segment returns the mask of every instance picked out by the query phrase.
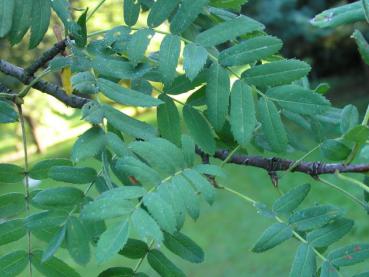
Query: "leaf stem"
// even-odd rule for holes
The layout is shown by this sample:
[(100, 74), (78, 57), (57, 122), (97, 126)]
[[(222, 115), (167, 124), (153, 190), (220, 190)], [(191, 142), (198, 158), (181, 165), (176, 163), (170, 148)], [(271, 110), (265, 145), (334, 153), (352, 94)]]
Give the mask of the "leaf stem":
[(98, 10), (105, 2), (107, 0), (101, 0), (98, 4), (87, 17), (86, 22), (89, 21), (89, 20)]
[(28, 94), (30, 90), (36, 83), (40, 81), (41, 77), (42, 78), (51, 72), (52, 71), (48, 69), (50, 68), (46, 68), (41, 74), (35, 78), (26, 86), (18, 93), (18, 97), (23, 98)]
[[(25, 187), (25, 191), (26, 209), (28, 216), (30, 213), (30, 202), (29, 181), (29, 164), (28, 157), (27, 138), (26, 134), (25, 123), (22, 108), (23, 107), (19, 104), (15, 105), (17, 106), (20, 122), (22, 135), (22, 141), (24, 153), (24, 164), (25, 174), (24, 172), (25, 177), (24, 181)], [(29, 269), (29, 273), (31, 277), (32, 277), (32, 263), (31, 265), (32, 250), (31, 233), (28, 229), (27, 233), (28, 243), (28, 249)]]
[(137, 272), (139, 268), (142, 264), (144, 260), (152, 248), (154, 244), (154, 240), (152, 240), (149, 245), (148, 250), (142, 258), (140, 258), (140, 259), (136, 265), (134, 269), (134, 273), (138, 273)]
[(228, 164), (228, 162), (232, 157), (241, 147), (239, 144), (238, 146), (233, 149), (223, 161), (220, 166), (220, 167), (224, 167), (227, 162)]
[(354, 185), (357, 186), (365, 191), (369, 193), (369, 187), (367, 186), (363, 183), (353, 178), (351, 178), (342, 174), (337, 171), (335, 174), (338, 178), (344, 181), (349, 182)]

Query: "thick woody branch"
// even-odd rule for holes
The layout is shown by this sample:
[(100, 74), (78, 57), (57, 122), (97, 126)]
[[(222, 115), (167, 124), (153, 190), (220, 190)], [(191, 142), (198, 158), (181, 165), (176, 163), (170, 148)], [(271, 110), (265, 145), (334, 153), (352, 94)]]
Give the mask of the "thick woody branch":
[[(296, 162), (296, 161), (278, 158), (267, 158), (258, 156), (254, 156), (235, 154), (229, 159), (228, 163), (231, 163), (240, 165), (251, 166), (263, 169), (269, 172), (286, 171), (290, 170), (292, 172), (299, 172), (315, 176), (326, 174), (334, 174), (335, 172), (348, 173), (365, 173), (369, 172), (369, 164), (354, 164), (346, 165), (339, 163), (308, 162)], [(225, 160), (229, 154), (229, 150), (217, 150), (213, 157), (221, 160)], [(197, 154), (202, 155), (204, 152), (198, 148), (196, 150)]]
[(25, 73), (27, 77), (32, 77), (37, 70), (44, 66), (51, 60), (60, 53), (61, 53), (65, 50), (66, 46), (66, 40), (62, 40), (62, 41), (57, 42), (54, 46), (47, 50), (37, 59), (27, 68), (25, 69)]
[[(68, 106), (75, 108), (80, 108), (90, 100), (84, 98), (73, 95), (68, 96), (63, 89), (56, 85), (42, 80), (38, 81), (40, 82), (35, 83), (32, 87), (46, 94), (48, 94), (54, 97)], [(0, 60), (0, 71), (7, 75), (11, 76), (17, 79), (24, 84), (30, 84), (34, 79), (34, 77), (30, 77), (29, 75), (25, 73), (25, 70), (4, 60)]]

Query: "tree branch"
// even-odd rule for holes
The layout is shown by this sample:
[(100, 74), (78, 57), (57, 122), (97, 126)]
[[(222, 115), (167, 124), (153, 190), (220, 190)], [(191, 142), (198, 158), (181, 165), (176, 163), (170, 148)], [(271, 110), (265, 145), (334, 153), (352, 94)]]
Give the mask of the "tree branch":
[[(312, 162), (302, 162), (296, 163), (296, 161), (278, 158), (275, 157), (271, 158), (267, 158), (258, 156), (254, 156), (234, 154), (229, 160), (228, 163), (231, 163), (240, 165), (251, 166), (263, 169), (269, 172), (284, 171), (291, 170), (291, 172), (299, 172), (315, 176), (326, 174), (333, 174), (337, 171), (341, 173), (365, 173), (369, 172), (369, 164), (345, 165), (341, 163), (334, 163)], [(221, 160), (225, 160), (229, 154), (229, 151), (221, 149), (215, 152), (214, 157)], [(201, 149), (197, 148), (196, 153), (203, 156), (204, 152)]]
[(25, 73), (27, 77), (33, 77), (37, 70), (44, 66), (51, 60), (60, 53), (64, 51), (66, 47), (66, 40), (64, 39), (54, 44), (54, 46), (47, 50), (37, 59), (28, 67), (25, 69)]
[[(90, 100), (88, 99), (73, 95), (68, 96), (65, 91), (58, 86), (54, 84), (41, 80), (39, 82), (35, 83), (32, 87), (46, 94), (48, 94), (54, 97), (60, 101), (73, 108), (80, 108)], [(24, 69), (17, 66), (6, 61), (0, 59), (0, 71), (7, 75), (11, 76), (17, 79), (21, 82), (26, 85), (30, 83), (34, 80), (34, 77), (30, 76), (26, 74)]]

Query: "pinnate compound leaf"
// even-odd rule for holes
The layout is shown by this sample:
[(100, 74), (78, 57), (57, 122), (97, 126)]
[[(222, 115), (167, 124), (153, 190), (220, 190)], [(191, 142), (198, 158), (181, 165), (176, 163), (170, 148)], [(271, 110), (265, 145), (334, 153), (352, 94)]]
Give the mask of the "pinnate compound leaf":
[(136, 138), (148, 139), (156, 137), (156, 130), (150, 125), (144, 122), (135, 119), (130, 117), (123, 113), (107, 105), (103, 105), (103, 109), (106, 117), (108, 121), (113, 127), (122, 132), (132, 136)]
[(181, 42), (179, 37), (175, 35), (166, 35), (161, 43), (159, 55), (159, 70), (162, 75), (164, 83), (169, 84), (173, 81), (176, 75), (176, 70), (178, 63), (179, 56), (180, 54)]
[(300, 231), (305, 231), (310, 230), (321, 227), (338, 218), (342, 216), (342, 210), (336, 207), (329, 205), (320, 205), (322, 206), (317, 206), (309, 208), (304, 209), (296, 212), (289, 217), (289, 224), (290, 224)]
[(266, 251), (278, 245), (291, 238), (293, 235), (291, 227), (285, 224), (279, 223), (275, 223), (265, 230), (264, 232), (253, 247), (251, 251), (258, 253)]
[(315, 254), (312, 248), (312, 247), (307, 244), (304, 243), (299, 246), (295, 255), (295, 256), (289, 276), (290, 277), (303, 277), (314, 276), (314, 275), (316, 271), (316, 259)]
[(226, 117), (228, 113), (229, 102), (230, 82), (230, 78), (227, 71), (223, 67), (214, 62), (210, 69), (208, 77), (208, 84), (206, 88), (206, 100), (208, 109), (207, 114), (209, 121), (216, 130), (221, 130), (226, 120)]
[(307, 240), (312, 247), (326, 247), (342, 238), (344, 236), (351, 230), (354, 224), (352, 220), (341, 218), (319, 229), (314, 230), (307, 234)]
[(10, 277), (17, 276), (25, 269), (29, 261), (29, 259), (28, 254), (24, 251), (15, 251), (4, 255), (0, 257), (0, 276), (6, 277)]
[(263, 97), (259, 99), (258, 106), (258, 112), (260, 121), (262, 125), (262, 130), (263, 130), (267, 140), (271, 147), (274, 152), (278, 153), (286, 151), (288, 141), (286, 131), (281, 120), (281, 118), (276, 107), (272, 101)]
[(140, 240), (132, 239), (128, 239), (126, 243), (123, 248), (119, 251), (119, 254), (129, 258), (132, 259), (139, 259), (144, 257), (149, 250), (148, 245), (144, 242)]
[(282, 47), (282, 41), (276, 37), (270, 36), (260, 36), (243, 41), (236, 45), (226, 49), (221, 52), (219, 56), (219, 63), (225, 66), (232, 66), (248, 64), (255, 62), (259, 60), (267, 57), (274, 54), (279, 51)]
[(50, 1), (48, 0), (32, 0), (33, 4), (32, 6), (31, 35), (30, 39), (29, 46), (30, 49), (34, 48), (40, 43), (44, 36), (48, 28), (50, 20), (51, 14), (51, 8)]
[(185, 123), (192, 137), (199, 147), (203, 150), (209, 154), (214, 154), (216, 146), (212, 131), (209, 124), (201, 113), (190, 106), (186, 105), (183, 109), (183, 115)]
[(256, 31), (260, 31), (264, 29), (264, 25), (246, 16), (242, 15), (235, 18), (216, 25), (213, 27), (199, 34), (196, 38), (196, 42), (206, 47), (211, 47), (223, 43), (227, 41), (232, 40), (244, 34)]
[(14, 109), (12, 105), (7, 102), (3, 101), (0, 101), (0, 123), (10, 123), (18, 121), (18, 115), (17, 113)]
[(161, 136), (166, 139), (170, 141), (179, 147), (181, 140), (181, 136), (180, 119), (178, 110), (173, 100), (168, 96), (162, 93), (158, 98), (165, 103), (157, 107), (157, 119), (159, 131)]
[(78, 162), (85, 159), (93, 157), (100, 153), (104, 148), (106, 143), (105, 140), (105, 134), (103, 130), (99, 127), (93, 127), (80, 136), (73, 146), (71, 155), (74, 162)]
[(195, 43), (189, 43), (191, 44), (186, 44), (183, 54), (184, 64), (184, 69), (186, 73), (186, 75), (192, 82), (196, 78), (203, 68), (206, 63), (208, 57), (208, 53), (206, 49), (202, 46)]
[(0, 164), (0, 182), (3, 183), (17, 183), (22, 181), (25, 175), (24, 174), (24, 169), (16, 165), (10, 164)]
[(338, 267), (350, 266), (355, 264), (360, 263), (368, 259), (369, 259), (369, 244), (367, 243), (355, 243), (357, 244), (346, 245), (348, 246), (341, 247), (332, 251), (328, 254), (328, 258), (332, 263), (334, 265)]
[(58, 181), (75, 184), (84, 184), (89, 183), (95, 180), (97, 176), (97, 172), (92, 168), (86, 167), (82, 167), (62, 166), (54, 166), (49, 170), (48, 175), (51, 179)]
[(279, 198), (273, 203), (273, 211), (277, 213), (286, 214), (288, 214), (295, 210), (301, 203), (306, 197), (310, 191), (312, 185), (308, 184), (304, 184), (296, 187), (289, 191)]
[(286, 85), (272, 88), (267, 92), (267, 96), (269, 97), (284, 109), (297, 113), (305, 115), (314, 115), (321, 114), (327, 111), (330, 105), (329, 101), (323, 96), (312, 91), (304, 88), (297, 85)]
[(80, 277), (80, 274), (78, 273), (72, 268), (67, 264), (61, 260), (55, 257), (50, 258), (47, 262), (42, 262), (42, 253), (43, 252), (36, 250), (32, 252), (32, 257), (31, 261), (33, 266), (41, 273), (45, 276), (50, 277)]
[(180, 7), (179, 8), (171, 21), (170, 28), (171, 33), (178, 34), (179, 34), (185, 31), (196, 19), (201, 12), (204, 7), (208, 2), (210, 0), (195, 0), (197, 1), (189, 0), (183, 0)]
[(204, 261), (204, 253), (200, 246), (198, 246), (195, 242), (185, 235), (179, 232), (173, 234), (164, 233), (164, 244), (170, 251), (183, 259), (193, 263), (200, 263)]
[(182, 277), (187, 276), (174, 264), (161, 252), (157, 250), (153, 250), (148, 253), (147, 259), (150, 266), (161, 276)]
[(231, 128), (233, 135), (238, 143), (243, 146), (250, 142), (253, 133), (256, 125), (256, 115), (254, 99), (252, 93), (251, 87), (249, 87), (244, 81), (240, 80), (233, 85), (231, 93), (231, 101), (230, 120)]
[(161, 243), (163, 240), (163, 234), (160, 229), (160, 228), (154, 219), (144, 210), (140, 208), (138, 208), (132, 213), (131, 220), (133, 226), (137, 232), (140, 238), (146, 241), (150, 239), (154, 239), (157, 243)]
[(310, 72), (311, 68), (308, 64), (302, 61), (292, 59), (290, 60), (286, 60), (276, 61), (260, 65), (255, 66), (248, 70), (243, 73), (242, 76), (246, 81), (249, 85), (262, 86), (260, 87), (270, 86), (274, 86), (288, 84), (292, 82), (300, 79), (306, 76)]
[(119, 252), (119, 250), (123, 248), (126, 243), (128, 239), (129, 233), (129, 223), (127, 219), (126, 221), (120, 222), (110, 227), (101, 235), (99, 240), (97, 244), (96, 253), (96, 258), (98, 263), (102, 263), (108, 260), (113, 256)]
[(165, 20), (169, 18), (169, 17), (176, 8), (181, 1), (179, 0), (158, 0), (153, 2), (153, 4), (150, 10), (147, 21), (148, 26), (154, 28), (158, 26), (164, 22)]

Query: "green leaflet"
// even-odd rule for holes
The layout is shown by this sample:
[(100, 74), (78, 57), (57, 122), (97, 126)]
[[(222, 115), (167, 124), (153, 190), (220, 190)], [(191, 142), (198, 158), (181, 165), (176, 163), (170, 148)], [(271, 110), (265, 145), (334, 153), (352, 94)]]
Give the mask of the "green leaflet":
[(117, 198), (122, 201), (123, 200), (132, 200), (137, 199), (144, 196), (147, 192), (143, 187), (139, 186), (122, 186), (124, 187), (119, 187), (111, 189), (107, 191), (106, 191), (96, 198), (96, 200), (100, 200), (106, 198), (111, 200)]
[(186, 169), (183, 173), (184, 176), (191, 182), (198, 192), (200, 192), (205, 199), (209, 204), (213, 204), (215, 196), (215, 193), (214, 188), (210, 182), (202, 175), (198, 172), (194, 170), (188, 169)]
[(172, 82), (176, 75), (176, 70), (180, 53), (181, 44), (180, 37), (173, 35), (166, 35), (164, 39), (162, 40), (160, 48), (159, 57), (159, 70), (163, 78), (163, 82), (167, 84)]
[(369, 45), (367, 41), (359, 30), (355, 30), (353, 34), (352, 33), (352, 38), (354, 38), (358, 47), (359, 52), (361, 56), (365, 63), (369, 65)]
[(133, 269), (125, 267), (112, 267), (105, 270), (98, 275), (98, 277), (115, 277), (120, 276), (127, 277), (136, 276), (140, 277), (144, 277), (147, 275), (141, 275), (140, 273), (136, 274), (133, 270)]
[(66, 232), (66, 225), (65, 225), (59, 230), (58, 230), (49, 242), (47, 247), (44, 251), (42, 257), (42, 262), (44, 262), (50, 259), (56, 252), (62, 244), (65, 238)]
[(130, 214), (134, 210), (135, 206), (133, 202), (120, 197), (116, 197), (113, 195), (109, 195), (109, 196), (98, 198), (90, 202), (84, 206), (81, 212), (81, 218), (85, 220), (89, 220), (94, 221), (103, 220), (107, 219), (114, 218)]
[(89, 183), (95, 180), (97, 176), (97, 172), (92, 168), (86, 167), (82, 167), (62, 166), (54, 166), (49, 170), (48, 175), (51, 179), (58, 181), (75, 184), (84, 184)]
[(231, 95), (231, 99), (230, 120), (231, 128), (233, 136), (240, 145), (244, 146), (249, 143), (252, 137), (256, 124), (256, 114), (254, 100), (251, 89), (244, 81), (240, 80), (233, 84)]
[(347, 234), (352, 228), (354, 224), (352, 220), (341, 218), (319, 229), (314, 230), (307, 234), (307, 240), (312, 247), (316, 247), (318, 248), (322, 247), (326, 247), (337, 241)]
[(365, 16), (361, 1), (357, 1), (353, 3), (340, 6), (326, 10), (315, 16), (311, 21), (312, 24), (320, 28), (334, 28), (341, 25), (346, 24), (353, 23), (353, 22), (365, 20)]
[(267, 91), (267, 95), (270, 100), (277, 102), (278, 105), (287, 110), (297, 113), (305, 115), (314, 115), (321, 114), (327, 111), (330, 105), (329, 101), (325, 97), (310, 90), (304, 88), (297, 85), (285, 85), (281, 86), (272, 88)]
[(14, 45), (20, 42), (28, 30), (31, 24), (31, 17), (32, 7), (33, 1), (15, 0), (15, 7), (13, 17), (12, 27), (8, 35), (9, 41), (10, 41), (12, 45)]
[(122, 249), (126, 243), (128, 239), (129, 233), (129, 221), (125, 220), (114, 225), (108, 228), (101, 236), (97, 244), (96, 253), (96, 259), (99, 264), (103, 263), (110, 259)]
[(290, 277), (312, 276), (315, 274), (316, 270), (316, 259), (315, 254), (312, 248), (307, 244), (303, 243), (298, 247), (292, 266), (289, 276)]
[(2, 38), (6, 36), (11, 29), (12, 25), (13, 18), (13, 14), (15, 9), (15, 1), (0, 0), (0, 38)]
[(297, 208), (306, 197), (310, 191), (312, 185), (308, 184), (304, 184), (296, 187), (292, 189), (276, 200), (273, 204), (273, 211), (279, 214), (288, 214), (290, 213)]
[(247, 3), (248, 0), (211, 0), (210, 3), (210, 5), (215, 7), (229, 9), (239, 12), (240, 12), (241, 8), (243, 4)]
[(140, 11), (140, 2), (136, 0), (125, 0), (123, 3), (124, 15), (124, 19), (125, 23), (129, 26), (131, 26), (135, 25), (138, 19)]
[(143, 199), (143, 202), (146, 207), (150, 213), (163, 230), (167, 231), (167, 232), (172, 234), (177, 231), (176, 224), (176, 217), (172, 208), (157, 192), (147, 194)]
[(7, 277), (11, 277), (16, 276), (22, 272), (26, 267), (29, 261), (28, 253), (24, 251), (14, 251), (0, 257), (0, 276)]
[(139, 240), (133, 239), (128, 239), (126, 243), (123, 248), (119, 251), (119, 254), (129, 258), (132, 259), (139, 259), (145, 257), (146, 254), (149, 250), (148, 245), (144, 242)]
[(200, 148), (209, 154), (213, 154), (215, 152), (216, 146), (212, 131), (209, 124), (201, 113), (190, 106), (186, 105), (183, 109), (183, 115), (186, 126), (195, 142), (197, 143)]
[(337, 269), (331, 264), (327, 261), (322, 264), (320, 277), (339, 277), (339, 274)]
[(364, 11), (365, 17), (368, 23), (369, 21), (369, 4), (368, 0), (361, 0), (362, 6)]
[[(173, 177), (171, 182), (171, 186), (173, 186), (173, 190), (177, 191), (177, 195), (181, 195), (183, 203), (188, 213), (192, 219), (197, 220), (200, 214), (200, 206), (199, 199), (191, 185), (182, 175), (177, 175)], [(179, 199), (176, 201), (180, 201)]]
[(122, 156), (128, 155), (128, 156), (132, 154), (129, 150), (127, 146), (121, 138), (116, 134), (112, 132), (108, 132), (106, 135), (107, 146), (109, 150), (110, 150), (119, 157), (124, 157)]
[(150, 12), (148, 16), (147, 21), (148, 26), (152, 27), (153, 28), (158, 26), (162, 23), (167, 19), (169, 18), (169, 17), (176, 8), (180, 2), (180, 0), (156, 0), (150, 10)]
[(64, 224), (66, 219), (67, 219), (68, 215), (69, 214), (64, 211), (45, 211), (31, 215), (25, 219), (25, 224), (26, 228), (32, 232), (53, 227), (58, 227), (63, 224)]
[(206, 49), (202, 46), (194, 43), (189, 43), (191, 44), (186, 44), (183, 54), (184, 63), (183, 66), (186, 73), (186, 75), (191, 81), (195, 81), (194, 80), (203, 68), (206, 62), (208, 57), (208, 53)]
[(84, 199), (84, 192), (79, 189), (72, 187), (58, 187), (56, 188), (49, 188), (41, 191), (36, 194), (32, 199), (32, 203), (40, 207), (48, 208), (52, 209), (53, 208), (59, 209), (58, 208), (72, 207), (76, 205), (81, 203)]
[(0, 245), (4, 245), (18, 240), (25, 236), (26, 234), (26, 230), (23, 219), (14, 219), (16, 220), (7, 221), (0, 223)]
[(328, 254), (328, 258), (332, 263), (334, 265), (339, 267), (348, 266), (363, 262), (364, 261), (368, 259), (369, 259), (369, 244), (367, 243), (355, 243), (357, 244), (352, 244), (347, 246), (341, 247), (332, 251)]
[(171, 33), (178, 34), (179, 34), (185, 31), (198, 16), (202, 11), (204, 7), (208, 2), (208, 0), (195, 0), (197, 1), (189, 0), (183, 0), (180, 7), (174, 16), (172, 20), (170, 25), (170, 29)]
[(252, 250), (253, 252), (260, 253), (268, 250), (280, 244), (289, 239), (293, 236), (293, 233), (291, 227), (285, 224), (279, 223), (275, 223), (265, 230), (264, 232), (253, 247)]
[(279, 85), (288, 84), (301, 78), (305, 76), (310, 72), (311, 68), (307, 63), (297, 60), (292, 59), (286, 60), (276, 61), (260, 65), (255, 66), (249, 69), (242, 74), (242, 77), (246, 80), (249, 85), (262, 86), (260, 87), (271, 86), (275, 86)]
[(180, 119), (178, 110), (173, 100), (168, 96), (162, 93), (158, 98), (164, 102), (164, 104), (158, 106), (157, 111), (157, 118), (158, 128), (161, 136), (179, 147), (181, 143), (181, 138)]
[(219, 56), (219, 63), (225, 66), (231, 66), (249, 64), (261, 59), (268, 57), (274, 54), (279, 51), (282, 47), (282, 41), (276, 37), (270, 36), (260, 36), (243, 41), (236, 45), (226, 49), (221, 52)]
[(10, 123), (18, 121), (18, 115), (17, 113), (14, 109), (12, 105), (7, 102), (3, 101), (0, 101), (0, 123)]
[(202, 70), (204, 71), (200, 72), (198, 76), (192, 81), (185, 76), (187, 75), (180, 75), (176, 77), (172, 84), (169, 85), (165, 84), (164, 89), (164, 93), (174, 95), (182, 94), (194, 89), (199, 86), (203, 84), (207, 81), (208, 75), (208, 70)]
[(185, 277), (186, 275), (161, 252), (157, 250), (152, 250), (148, 253), (147, 258), (148, 262), (153, 269), (161, 276), (181, 277)]
[(256, 31), (260, 31), (264, 29), (264, 25), (246, 16), (242, 15), (235, 18), (216, 25), (213, 27), (199, 34), (196, 38), (196, 42), (200, 44), (205, 47), (211, 47), (225, 42), (231, 40), (235, 39), (241, 35)]
[(195, 155), (195, 144), (193, 140), (190, 136), (186, 135), (182, 135), (181, 140), (182, 150), (186, 164), (188, 167), (192, 167), (194, 165)]
[(156, 243), (161, 243), (163, 239), (163, 235), (159, 227), (153, 218), (144, 210), (140, 208), (138, 208), (132, 213), (131, 220), (133, 226), (136, 230), (141, 239), (147, 241), (150, 239), (155, 239)]
[(116, 169), (121, 170), (124, 172), (129, 176), (133, 176), (141, 183), (149, 185), (156, 186), (160, 184), (161, 182), (161, 178), (158, 172), (152, 168), (150, 167), (145, 163), (133, 157), (124, 157), (117, 160)]
[(226, 120), (226, 117), (228, 113), (229, 101), (230, 82), (230, 78), (227, 71), (223, 67), (214, 62), (210, 69), (208, 77), (208, 84), (206, 88), (206, 100), (208, 109), (207, 114), (209, 121), (214, 127), (217, 131), (221, 130)]
[(150, 125), (130, 117), (108, 105), (103, 105), (103, 109), (106, 117), (108, 121), (113, 127), (122, 132), (132, 136), (136, 138), (148, 139), (156, 137), (156, 130)]
[(73, 20), (71, 14), (69, 10), (70, 8), (70, 4), (68, 0), (54, 0), (49, 2), (51, 2), (51, 4), (52, 8), (58, 16), (63, 23), (66, 29), (69, 29), (70, 25), (70, 24), (74, 23), (72, 22)]
[(202, 174), (204, 174), (219, 177), (226, 177), (226, 175), (222, 169), (221, 167), (215, 165), (209, 164), (199, 164), (194, 167), (194, 168), (196, 171)]
[(31, 0), (33, 1), (32, 12), (31, 31), (31, 35), (30, 39), (29, 46), (30, 49), (34, 48), (40, 43), (44, 36), (48, 28), (50, 20), (51, 14), (51, 10), (50, 1), (48, 0)]
[(193, 263), (200, 263), (204, 261), (204, 253), (202, 249), (192, 240), (190, 238), (179, 232), (172, 235), (164, 232), (164, 244), (170, 251), (183, 259)]
[(344, 160), (350, 155), (351, 151), (351, 149), (341, 142), (337, 140), (331, 139), (327, 139), (329, 140), (324, 141), (320, 149), (324, 157), (330, 160), (335, 161), (340, 161)]
[(364, 144), (369, 137), (369, 127), (361, 125), (359, 125), (353, 128), (344, 135), (344, 139), (347, 141), (353, 142), (358, 144), (360, 145)]
[(82, 119), (93, 124), (97, 125), (102, 123), (104, 116), (104, 111), (101, 105), (95, 101), (93, 100), (92, 100), (88, 102), (82, 107)]
[(276, 107), (272, 101), (263, 97), (259, 99), (258, 106), (258, 111), (259, 117), (265, 136), (273, 151), (278, 153), (286, 151), (288, 141), (285, 129), (281, 120), (280, 116)]
[(38, 271), (46, 276), (61, 277), (80, 277), (80, 274), (78, 273), (72, 268), (61, 260), (55, 257), (50, 258), (47, 262), (42, 262), (42, 252), (37, 250), (36, 250), (32, 252), (32, 258), (31, 260), (32, 264), (37, 270)]
[(321, 227), (338, 218), (342, 216), (342, 210), (330, 205), (320, 205), (322, 206), (317, 206), (309, 208), (304, 209), (296, 212), (290, 216), (288, 220), (290, 224), (300, 231), (305, 231), (310, 230)]
[(77, 163), (82, 160), (93, 157), (100, 153), (105, 147), (106, 142), (105, 138), (105, 134), (103, 130), (99, 127), (93, 127), (80, 136), (73, 146), (71, 156), (73, 161)]
[(22, 181), (24, 177), (24, 169), (18, 166), (11, 164), (0, 164), (0, 182), (3, 183), (17, 183)]
[(24, 194), (20, 193), (9, 193), (0, 196), (0, 218), (11, 218), (18, 215), (22, 213), (26, 210)]
[(140, 29), (132, 35), (127, 45), (127, 49), (128, 57), (134, 66), (135, 66), (140, 62), (142, 61), (145, 55), (146, 50), (149, 44), (151, 39), (154, 35), (155, 34), (153, 30), (149, 29)]
[(40, 161), (33, 166), (30, 171), (30, 177), (37, 180), (43, 180), (48, 178), (48, 173), (51, 168), (55, 166), (72, 166), (72, 162), (70, 160), (64, 159), (47, 159), (49, 160), (44, 160)]
[(91, 72), (87, 71), (85, 72), (80, 72), (72, 76), (71, 80), (73, 89), (74, 89), (82, 93), (89, 94), (94, 94), (98, 92), (98, 89), (96, 85), (96, 81), (94, 76)]
[(89, 236), (86, 236), (87, 231), (85, 227), (81, 221), (75, 217), (71, 216), (68, 220), (67, 225), (66, 236), (67, 248), (69, 253), (76, 263), (81, 265), (85, 265), (89, 262), (90, 258)]
[(123, 87), (116, 83), (110, 81), (106, 79), (99, 78), (97, 81), (97, 85), (104, 95), (116, 102), (125, 105), (131, 106), (135, 106), (148, 107), (157, 106), (163, 103), (161, 100), (159, 100), (141, 92), (130, 89)]
[(342, 134), (344, 134), (350, 130), (354, 127), (359, 123), (359, 114), (358, 110), (355, 106), (350, 104), (351, 105), (347, 105), (342, 109), (341, 116), (340, 129)]

